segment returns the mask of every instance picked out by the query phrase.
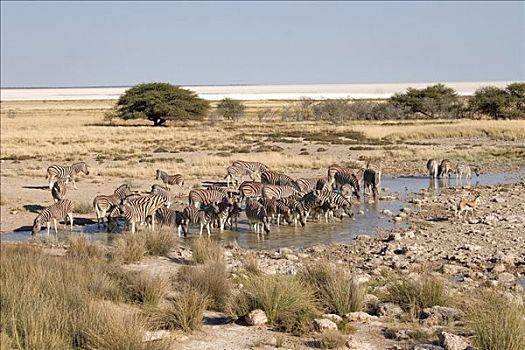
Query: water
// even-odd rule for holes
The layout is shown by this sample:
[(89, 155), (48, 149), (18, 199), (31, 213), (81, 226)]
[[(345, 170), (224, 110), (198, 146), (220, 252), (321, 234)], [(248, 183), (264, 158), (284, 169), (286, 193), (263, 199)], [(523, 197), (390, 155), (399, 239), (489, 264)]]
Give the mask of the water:
[[(381, 196), (393, 195), (399, 198), (395, 200), (383, 200), (373, 203), (368, 203), (368, 196), (362, 196), (361, 203), (354, 203), (354, 218), (345, 218), (341, 221), (321, 222), (308, 222), (305, 227), (281, 226), (272, 225), (270, 236), (262, 236), (249, 231), (244, 214), (239, 222), (238, 230), (232, 231), (227, 230), (220, 232), (216, 229), (212, 231), (212, 238), (227, 242), (235, 241), (242, 247), (246, 248), (271, 250), (283, 247), (305, 247), (317, 244), (344, 243), (350, 243), (357, 235), (374, 235), (379, 229), (391, 229), (395, 227), (407, 227), (406, 223), (394, 223), (391, 217), (381, 213), (386, 209), (397, 215), (403, 207), (410, 207), (412, 211), (418, 211), (417, 207), (408, 204), (408, 200), (413, 197), (414, 193), (424, 190), (429, 190), (429, 195), (438, 194), (444, 187), (491, 185), (518, 182), (523, 174), (513, 173), (493, 173), (474, 177), (470, 184), (463, 180), (461, 184), (453, 178), (448, 181), (441, 179), (430, 179), (426, 176), (396, 177), (384, 177), (381, 186), (389, 190), (381, 192)], [(99, 230), (96, 223), (74, 229), (73, 234), (84, 233), (105, 244), (111, 244), (113, 239), (119, 234), (108, 234)], [(2, 241), (9, 241), (26, 240), (31, 238), (31, 231), (23, 231), (4, 234), (0, 236)], [(59, 231), (58, 240), (63, 239), (69, 235), (69, 231)], [(198, 235), (198, 227), (192, 227), (189, 239)], [(179, 238), (184, 242), (189, 238)], [(43, 229), (43, 233), (47, 230)]]

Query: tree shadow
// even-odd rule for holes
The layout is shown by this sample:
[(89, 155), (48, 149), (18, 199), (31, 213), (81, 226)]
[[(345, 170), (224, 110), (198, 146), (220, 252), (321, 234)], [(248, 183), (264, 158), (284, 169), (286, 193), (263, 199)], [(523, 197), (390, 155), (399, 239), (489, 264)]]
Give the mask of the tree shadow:
[(22, 186), (22, 188), (29, 189), (45, 190), (49, 190), (49, 186), (45, 185), (47, 186)]
[(23, 205), (23, 208), (27, 211), (31, 212), (32, 213), (39, 213), (44, 209), (47, 207), (41, 205), (35, 204), (29, 204), (27, 205)]

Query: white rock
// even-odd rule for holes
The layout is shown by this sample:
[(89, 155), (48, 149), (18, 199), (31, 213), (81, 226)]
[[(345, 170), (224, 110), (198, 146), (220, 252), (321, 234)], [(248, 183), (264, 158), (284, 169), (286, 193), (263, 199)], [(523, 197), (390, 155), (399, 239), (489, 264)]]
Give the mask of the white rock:
[(336, 314), (324, 314), (321, 316), (325, 319), (328, 319), (336, 323), (339, 323), (343, 321), (343, 318), (340, 316)]
[(439, 344), (446, 350), (465, 350), (469, 345), (467, 341), (462, 337), (449, 333), (445, 332), (441, 332), (438, 336), (439, 340)]
[(377, 319), (377, 316), (372, 316), (365, 312), (360, 311), (358, 312), (352, 312), (344, 315), (344, 319), (348, 321), (355, 322), (368, 322), (372, 320)]
[(159, 340), (166, 338), (170, 336), (170, 332), (166, 330), (159, 330), (157, 331), (145, 331), (143, 335), (142, 341), (145, 342), (149, 342)]
[(330, 329), (337, 330), (337, 324), (334, 322), (332, 320), (323, 318), (324, 319), (314, 319), (313, 323), (314, 327), (317, 331), (321, 331), (326, 329)]
[(268, 321), (267, 317), (264, 311), (259, 309), (257, 309), (252, 311), (245, 317), (246, 323), (249, 326), (256, 326), (266, 324)]

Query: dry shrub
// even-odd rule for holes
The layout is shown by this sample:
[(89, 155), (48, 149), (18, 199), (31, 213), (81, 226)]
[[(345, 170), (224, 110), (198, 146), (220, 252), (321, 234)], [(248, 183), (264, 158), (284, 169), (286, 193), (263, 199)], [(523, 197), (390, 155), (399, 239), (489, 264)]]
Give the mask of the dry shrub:
[(313, 288), (316, 296), (325, 310), (325, 311), (342, 315), (353, 312), (362, 310), (366, 288), (363, 284), (359, 284), (354, 281), (353, 276), (347, 273), (343, 268), (336, 266), (331, 266), (327, 261), (323, 261), (308, 265), (299, 273), (299, 277)]
[(193, 254), (193, 260), (197, 263), (201, 264), (205, 263), (209, 261), (219, 261), (224, 259), (224, 253), (223, 248), (219, 242), (210, 239), (204, 238), (200, 238), (193, 241), (191, 246)]
[(134, 233), (136, 234), (129, 233), (125, 233), (115, 240), (114, 248), (114, 257), (124, 263), (131, 263), (139, 261), (145, 256), (146, 252), (146, 240), (144, 234)]
[(247, 255), (249, 256), (246, 256), (242, 264), (244, 269), (248, 274), (259, 275), (261, 274), (261, 271), (259, 267), (257, 258), (252, 255)]
[[(84, 201), (85, 202), (80, 202), (74, 203), (74, 207), (73, 212), (79, 214), (88, 214), (93, 212), (93, 206), (90, 202)], [(76, 180), (77, 182), (79, 181), (77, 180)]]
[(450, 301), (449, 295), (446, 291), (446, 287), (445, 282), (441, 279), (430, 275), (426, 275), (416, 279), (405, 276), (386, 276), (391, 280), (386, 284), (387, 290), (387, 297), (388, 301), (398, 304), (403, 310), (408, 311), (412, 318), (417, 318), (422, 309), (438, 305), (441, 306), (447, 306)]
[(97, 242), (93, 242), (87, 235), (82, 234), (80, 235), (74, 235), (69, 237), (69, 247), (67, 250), (67, 256), (74, 258), (81, 259), (103, 259), (105, 256), (105, 248), (101, 244)]
[(333, 349), (342, 348), (346, 346), (347, 337), (342, 334), (337, 330), (327, 329), (320, 334), (317, 339), (319, 346), (323, 349)]
[(165, 306), (152, 312), (151, 320), (158, 328), (171, 330), (176, 329), (181, 329), (184, 331), (192, 331), (200, 328), (202, 324), (203, 315), (209, 303), (208, 298), (194, 288), (187, 286), (183, 286), (175, 299), (169, 300)]
[(138, 303), (150, 306), (157, 306), (166, 293), (168, 285), (167, 279), (162, 276), (154, 276), (144, 272), (132, 272), (124, 275), (123, 278), (123, 284), (127, 300)]
[(481, 350), (495, 350), (499, 349), (512, 350), (518, 350), (525, 349), (525, 307), (509, 301), (500, 295), (492, 291), (483, 291), (467, 306), (467, 317), (470, 325), (474, 331), (474, 340), (475, 346)]
[(230, 315), (234, 317), (238, 317), (243, 316), (256, 309), (262, 309), (266, 314), (270, 323), (278, 329), (298, 335), (303, 334), (309, 331), (312, 320), (318, 313), (313, 292), (307, 285), (298, 279), (292, 276), (280, 275), (261, 275), (257, 276), (250, 276), (243, 282), (244, 288), (232, 298), (227, 310)]
[(147, 253), (150, 255), (162, 256), (166, 256), (171, 250), (175, 248), (176, 244), (176, 240), (174, 235), (171, 230), (160, 229), (146, 234), (146, 238), (145, 242)]
[(205, 264), (198, 266), (182, 266), (177, 276), (177, 281), (182, 284), (186, 285), (199, 291), (208, 298), (211, 308), (220, 311), (224, 310), (231, 294), (231, 284), (228, 279), (228, 275), (224, 261), (210, 261)]

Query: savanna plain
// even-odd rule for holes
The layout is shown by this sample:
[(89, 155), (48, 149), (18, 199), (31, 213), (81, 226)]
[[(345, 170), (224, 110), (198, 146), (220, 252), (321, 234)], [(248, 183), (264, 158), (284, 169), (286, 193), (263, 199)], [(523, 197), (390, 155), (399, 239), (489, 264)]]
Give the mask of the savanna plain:
[[(2, 349), (214, 349), (331, 348), (370, 349), (476, 349), (520, 350), (525, 348), (525, 318), (523, 280), (525, 273), (525, 123), (521, 120), (421, 120), (349, 122), (337, 124), (321, 121), (284, 121), (277, 115), (260, 120), (259, 110), (283, 108), (291, 101), (246, 101), (246, 116), (238, 121), (216, 120), (173, 122), (167, 127), (153, 127), (146, 121), (109, 120), (106, 116), (116, 101), (22, 101), (1, 103), (1, 234), (30, 230), (38, 211), (54, 203), (45, 178), (48, 165), (67, 165), (84, 160), (91, 173), (77, 176), (78, 191), (69, 186), (67, 196), (74, 202), (75, 231), (58, 241), (44, 235), (21, 242), (1, 242), (1, 296), (0, 343)], [(170, 229), (116, 234), (108, 245), (81, 233), (84, 224), (97, 222), (91, 202), (97, 194), (111, 194), (116, 187), (127, 182), (134, 190), (148, 191), (155, 182), (155, 169), (185, 176), (184, 194), (174, 185), (175, 204), (182, 205), (189, 190), (214, 181), (223, 181), (228, 166), (235, 160), (259, 161), (294, 178), (325, 176), (328, 166), (337, 164), (359, 169), (369, 161), (381, 164), (383, 176), (427, 176), (426, 161), (431, 158), (476, 164), (484, 173), (506, 172), (515, 175), (515, 182), (487, 186), (451, 185), (434, 192), (426, 188), (413, 194), (401, 214), (404, 225), (357, 236), (351, 244), (320, 244), (308, 247), (282, 247), (276, 251), (249, 249), (211, 236), (180, 238)], [(462, 198), (469, 198), (478, 192), (481, 201), (469, 218), (455, 217), (453, 209)], [(355, 203), (355, 220), (360, 220), (359, 203)]]

